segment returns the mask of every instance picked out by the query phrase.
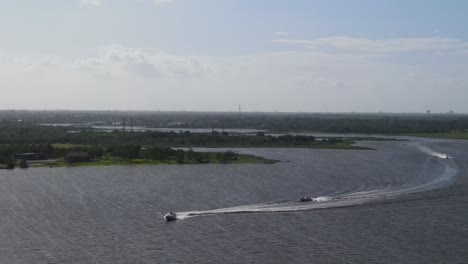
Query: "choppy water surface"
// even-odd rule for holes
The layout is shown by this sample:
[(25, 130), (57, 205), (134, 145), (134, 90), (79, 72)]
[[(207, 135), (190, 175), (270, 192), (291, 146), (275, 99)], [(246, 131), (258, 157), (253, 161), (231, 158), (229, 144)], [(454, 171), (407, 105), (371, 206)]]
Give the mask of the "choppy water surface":
[[(460, 141), (418, 139), (407, 142), (360, 142), (378, 150), (260, 149), (245, 149), (241, 151), (286, 161), (272, 165), (193, 165), (36, 169), (0, 171), (0, 263), (277, 263), (466, 263), (468, 258), (468, 142)], [(167, 211), (175, 211), (183, 219), (167, 223), (161, 218)], [(295, 201), (304, 194), (316, 198), (314, 202), (302, 203)], [(454, 159), (444, 159), (447, 153)]]

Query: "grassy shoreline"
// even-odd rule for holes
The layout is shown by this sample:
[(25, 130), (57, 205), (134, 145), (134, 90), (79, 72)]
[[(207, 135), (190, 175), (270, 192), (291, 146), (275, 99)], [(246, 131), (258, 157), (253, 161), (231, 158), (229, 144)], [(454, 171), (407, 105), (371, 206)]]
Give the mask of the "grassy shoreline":
[(401, 136), (405, 136), (420, 137), (427, 138), (434, 138), (447, 139), (451, 139), (468, 140), (468, 132), (459, 132), (455, 133), (421, 133), (405, 134)]
[[(219, 143), (206, 144), (202, 146), (186, 146), (174, 146), (171, 148), (156, 148), (159, 154), (154, 158), (150, 156), (134, 158), (130, 157), (125, 158), (117, 156), (113, 156), (112, 153), (106, 153), (102, 156), (90, 161), (69, 163), (65, 161), (64, 156), (60, 156), (55, 160), (51, 160), (38, 163), (30, 162), (24, 167), (46, 168), (63, 167), (79, 167), (129, 165), (179, 165), (202, 164), (273, 164), (280, 161), (252, 155), (236, 153), (232, 151), (218, 152), (214, 151), (196, 152), (192, 151), (191, 148), (209, 148), (214, 149), (221, 148), (225, 149), (234, 148), (302, 148), (325, 149), (358, 150), (375, 150), (371, 148), (353, 145), (356, 142), (347, 140), (345, 141), (316, 141), (307, 143), (295, 144), (284, 143), (271, 145), (253, 144), (245, 146), (241, 144)], [(67, 144), (54, 144), (57, 150), (61, 149), (61, 152), (66, 153), (75, 148), (85, 147), (87, 145)], [(22, 167), (19, 160), (15, 162), (16, 167)], [(0, 164), (0, 169), (8, 169), (6, 165)], [(164, 151), (169, 153), (169, 155), (163, 155)], [(187, 147), (189, 150), (182, 150)]]
[(296, 145), (292, 144), (284, 144), (268, 145), (254, 144), (248, 145), (226, 144), (209, 144), (201, 146), (194, 145), (188, 146), (174, 146), (174, 148), (214, 148), (212, 149), (221, 148), (247, 148), (245, 149), (252, 148), (301, 148), (328, 149), (332, 149), (355, 150), (375, 150), (367, 147), (355, 146), (355, 142), (349, 141), (343, 141), (345, 142), (333, 143), (327, 143), (315, 142), (313, 143)]
[[(220, 154), (217, 152), (199, 152), (211, 155), (208, 161), (199, 162), (187, 161), (181, 163), (174, 159), (162, 161), (160, 160), (136, 159), (127, 159), (106, 157), (106, 158), (96, 161), (74, 163), (70, 164), (61, 159), (54, 162), (46, 163), (39, 165), (31, 166), (37, 168), (46, 168), (69, 167), (82, 167), (105, 166), (140, 165), (186, 165), (209, 164), (274, 164), (280, 162), (279, 160), (268, 159), (260, 156), (245, 154), (238, 154), (235, 160), (224, 161), (216, 158), (216, 154)], [(320, 144), (304, 146), (303, 145), (297, 146), (293, 145), (271, 146), (266, 147), (264, 146), (250, 146), (246, 148), (253, 148), (259, 147), (266, 148), (303, 148), (326, 149), (358, 150), (373, 150), (375, 149), (357, 146), (352, 145), (352, 142), (341, 142), (343, 143), (324, 144)], [(210, 146), (204, 146), (204, 148), (235, 148), (241, 146), (212, 145)], [(245, 145), (241, 147), (246, 149)]]
[(278, 160), (268, 159), (262, 157), (251, 155), (239, 154), (236, 160), (230, 160), (225, 162), (220, 160), (210, 160), (206, 162), (185, 162), (181, 163), (174, 160), (160, 161), (141, 159), (104, 159), (96, 161), (84, 162), (79, 162), (70, 164), (62, 160), (57, 160), (57, 161), (33, 166), (31, 167), (38, 168), (48, 168), (71, 167), (84, 167), (107, 166), (140, 165), (186, 165), (209, 164), (273, 164), (281, 161)]

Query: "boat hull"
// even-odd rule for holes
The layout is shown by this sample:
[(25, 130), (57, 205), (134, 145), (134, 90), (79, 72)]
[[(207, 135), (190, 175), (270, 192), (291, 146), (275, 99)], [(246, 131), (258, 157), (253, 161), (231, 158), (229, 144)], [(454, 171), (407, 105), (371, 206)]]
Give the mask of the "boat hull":
[(177, 220), (177, 218), (176, 214), (171, 214), (169, 213), (165, 215), (164, 218), (166, 221), (173, 221)]
[(300, 197), (299, 200), (301, 202), (308, 202), (312, 201), (312, 198), (310, 197)]

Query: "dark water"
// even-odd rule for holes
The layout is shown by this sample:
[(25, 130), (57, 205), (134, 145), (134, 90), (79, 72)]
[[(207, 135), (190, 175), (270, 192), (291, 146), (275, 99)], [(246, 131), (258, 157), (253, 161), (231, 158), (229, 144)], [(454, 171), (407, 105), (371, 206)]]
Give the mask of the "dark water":
[[(272, 165), (218, 165), (130, 166), (87, 168), (30, 169), (0, 172), (0, 263), (293, 263), (468, 263), (468, 141), (419, 140), (408, 142), (365, 142), (359, 143), (379, 149), (375, 151), (297, 149), (247, 149), (242, 151), (287, 161)], [(187, 219), (167, 223), (161, 218), (167, 211), (175, 211)], [(301, 203), (294, 201), (301, 195), (320, 197), (317, 202)], [(454, 159), (443, 159), (443, 153), (449, 153)]]

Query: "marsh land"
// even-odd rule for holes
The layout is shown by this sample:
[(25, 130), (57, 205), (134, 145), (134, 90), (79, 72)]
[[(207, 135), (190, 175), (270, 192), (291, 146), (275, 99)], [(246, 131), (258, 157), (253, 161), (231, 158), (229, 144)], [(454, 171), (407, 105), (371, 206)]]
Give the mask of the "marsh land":
[[(468, 139), (468, 116), (452, 114), (434, 114), (430, 115), (414, 114), (403, 115), (391, 114), (317, 114), (295, 113), (215, 113), (193, 112), (130, 112), (108, 111), (0, 111), (0, 168), (11, 168), (17, 166), (27, 167), (27, 162), (20, 163), (22, 159), (30, 160), (20, 154), (35, 153), (51, 159), (40, 166), (89, 166), (135, 164), (189, 164), (212, 163), (268, 163), (275, 162), (261, 157), (254, 157), (228, 151), (221, 153), (203, 153), (191, 150), (191, 148), (310, 148), (337, 149), (367, 149), (353, 143), (363, 140), (395, 140), (398, 135)], [(368, 136), (355, 136), (349, 133), (364, 133)]]

